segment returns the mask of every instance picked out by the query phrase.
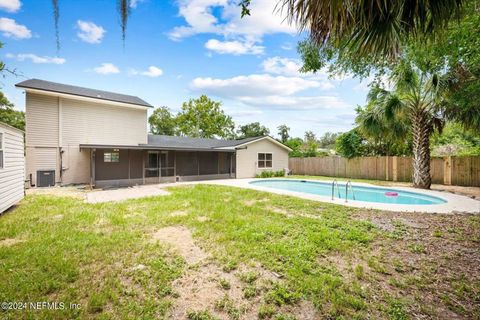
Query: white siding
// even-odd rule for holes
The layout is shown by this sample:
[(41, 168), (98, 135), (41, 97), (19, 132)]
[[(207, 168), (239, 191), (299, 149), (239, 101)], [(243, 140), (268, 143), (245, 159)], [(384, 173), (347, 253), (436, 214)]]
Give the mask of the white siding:
[[(263, 171), (279, 171), (288, 168), (288, 150), (266, 139), (265, 139), (248, 144), (245, 149), (237, 150), (236, 163), (236, 178), (250, 178), (255, 177), (255, 175)], [(272, 153), (272, 168), (264, 169), (257, 168), (258, 153)]]
[[(90, 154), (87, 149), (80, 151), (79, 144), (134, 145), (147, 143), (147, 110), (113, 105), (107, 103), (97, 103), (81, 100), (56, 97), (52, 95), (26, 92), (26, 125), (27, 139), (26, 158), (27, 167), (26, 175), (28, 179), (32, 174), (32, 184), (36, 184), (36, 175), (38, 170), (55, 170), (56, 181), (60, 182), (60, 162), (63, 167), (62, 184), (81, 183), (88, 183), (90, 178)], [(60, 160), (60, 147), (63, 153)]]
[(81, 183), (85, 183), (85, 184), (90, 182), (90, 149), (80, 150), (78, 146), (72, 146), (70, 147), (63, 147), (62, 150), (64, 151), (63, 156), (62, 165), (64, 169), (62, 180), (63, 184)]
[(23, 132), (20, 131), (0, 123), (0, 131), (4, 135), (3, 140), (4, 166), (0, 170), (0, 213), (4, 211), (21, 200), (24, 195), (24, 180), (25, 174), (24, 169), (25, 165), (24, 154), (24, 143)]
[(94, 103), (61, 98), (60, 103), (61, 104), (62, 146), (84, 144), (131, 145), (135, 145), (147, 143), (147, 111), (145, 110)]
[(58, 113), (58, 98), (52, 96), (28, 93), (27, 91), (26, 96), (26, 146), (58, 147), (58, 122), (59, 118)]

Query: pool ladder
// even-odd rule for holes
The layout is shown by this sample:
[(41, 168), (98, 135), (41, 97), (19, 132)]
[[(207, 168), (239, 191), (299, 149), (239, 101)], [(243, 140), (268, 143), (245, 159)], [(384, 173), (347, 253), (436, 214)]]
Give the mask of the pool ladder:
[(337, 187), (338, 197), (338, 198), (342, 198), (341, 197), (339, 189), (338, 182), (335, 178), (332, 183), (332, 200), (334, 200), (334, 190), (335, 186)]
[(346, 194), (345, 202), (348, 202), (348, 186), (350, 186), (350, 189), (352, 193), (353, 200), (355, 200), (355, 196), (353, 186), (350, 180), (348, 180), (345, 186)]
[[(345, 186), (345, 192), (346, 196), (345, 198), (345, 202), (348, 202), (348, 195), (349, 185), (350, 187), (350, 192), (351, 190), (353, 200), (355, 200), (355, 196), (353, 186), (351, 181), (349, 180), (348, 180)], [(332, 200), (334, 200), (335, 189), (335, 185), (337, 187), (338, 197), (339, 198), (341, 199), (340, 191), (339, 190), (338, 182), (335, 178), (334, 181), (332, 183)]]

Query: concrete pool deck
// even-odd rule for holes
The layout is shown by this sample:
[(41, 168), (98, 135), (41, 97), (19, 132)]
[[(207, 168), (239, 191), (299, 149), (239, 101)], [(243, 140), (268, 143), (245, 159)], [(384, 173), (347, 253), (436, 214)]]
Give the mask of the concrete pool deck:
[[(427, 205), (412, 205), (400, 204), (380, 203), (351, 200), (347, 202), (343, 199), (336, 198), (333, 200), (328, 196), (324, 196), (300, 192), (263, 187), (249, 183), (253, 181), (266, 180), (264, 179), (231, 179), (229, 180), (223, 180), (203, 181), (193, 182), (196, 184), (214, 184), (251, 189), (283, 195), (293, 196), (305, 199), (343, 205), (352, 207), (374, 209), (401, 212), (447, 213), (448, 214), (461, 213), (480, 214), (480, 201), (472, 199), (468, 197), (450, 193), (430, 190), (426, 190), (409, 187), (391, 186), (393, 187), (377, 186), (372, 184), (359, 182), (353, 182), (353, 187), (358, 186), (387, 189), (392, 189), (417, 193), (444, 199), (448, 203)], [(317, 182), (332, 183), (333, 180), (329, 180), (297, 179), (306, 181)], [(286, 178), (268, 178), (271, 179), (278, 179), (282, 180)], [(340, 182), (341, 185), (346, 182)]]

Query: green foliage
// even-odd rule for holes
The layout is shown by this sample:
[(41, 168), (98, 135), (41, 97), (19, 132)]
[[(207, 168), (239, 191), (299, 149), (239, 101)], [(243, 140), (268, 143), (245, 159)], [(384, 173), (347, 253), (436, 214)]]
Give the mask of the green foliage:
[(25, 132), (25, 113), (22, 111), (14, 110), (13, 108), (14, 106), (0, 90), (0, 122), (2, 122), (19, 129)]
[(274, 304), (278, 306), (282, 306), (288, 304), (293, 304), (300, 299), (301, 295), (297, 292), (293, 291), (286, 287), (278, 283), (275, 283), (272, 289), (266, 294), (265, 301), (269, 304)]
[(220, 278), (218, 281), (219, 284), (222, 289), (227, 290), (231, 288), (231, 285), (229, 281), (224, 278)]
[(283, 170), (275, 171), (269, 171), (265, 170), (260, 173), (261, 174), (256, 174), (256, 178), (266, 178), (279, 177), (283, 177), (285, 176), (285, 172)]
[(265, 136), (270, 134), (270, 132), (268, 128), (264, 126), (263, 126), (258, 122), (254, 122), (252, 123), (246, 124), (239, 127), (237, 131), (237, 137), (238, 139), (242, 139), (252, 137)]
[(318, 139), (318, 141), (319, 147), (329, 149), (334, 149), (335, 147), (336, 139), (342, 134), (340, 133), (335, 133), (327, 132), (322, 136)]
[(302, 150), (301, 152), (301, 147), (303, 144), (303, 140), (300, 138), (291, 138), (284, 142), (284, 144), (293, 150), (289, 153), (290, 158), (291, 157), (302, 157), (303, 155)]
[(23, 131), (25, 131), (25, 114), (23, 111), (19, 111), (12, 109), (0, 109), (0, 122), (2, 122), (19, 129)]
[(284, 124), (277, 127), (278, 131), (278, 136), (279, 134), (282, 143), (286, 143), (289, 139), (290, 138), (289, 133), (290, 129), (286, 124), (285, 126)]
[(211, 314), (210, 312), (206, 310), (198, 311), (189, 310), (187, 313), (187, 319), (192, 320), (218, 320), (218, 318), (212, 315)]
[(365, 2), (351, 1), (344, 1), (335, 5), (328, 1), (298, 0), (294, 1), (285, 1), (288, 15), (302, 29), (309, 29), (309, 40), (300, 43), (298, 50), (304, 62), (304, 67), (301, 71), (317, 71), (328, 65), (332, 71), (344, 73), (350, 71), (358, 75), (366, 76), (373, 70), (380, 70), (401, 56), (402, 48), (410, 41), (434, 41), (440, 32), (445, 30), (449, 21), (454, 19), (461, 10), (464, 2), (454, 0), (442, 1), (440, 5), (433, 5), (428, 1), (417, 1), (414, 6), (402, 0)]
[(442, 132), (433, 134), (431, 138), (432, 150), (432, 155), (437, 156), (473, 156), (480, 155), (480, 134), (472, 131), (466, 130), (459, 123), (448, 123)]
[(275, 313), (276, 310), (274, 306), (269, 304), (263, 304), (259, 307), (258, 314), (258, 318), (261, 319), (268, 319), (272, 317)]
[(187, 102), (183, 103), (180, 113), (177, 116), (177, 122), (180, 134), (191, 137), (212, 138), (216, 137), (223, 138), (232, 138), (233, 136), (234, 124), (232, 118), (226, 115), (221, 108), (221, 102), (217, 102), (210, 99), (207, 96), (203, 95), (196, 99), (191, 99)]
[(148, 121), (150, 126), (150, 130), (152, 134), (161, 135), (168, 135), (172, 136), (177, 134), (178, 128), (176, 117), (173, 115), (168, 107), (160, 107), (155, 109), (151, 116), (149, 117)]
[(359, 134), (357, 129), (354, 129), (342, 134), (337, 138), (336, 145), (336, 150), (338, 154), (346, 158), (350, 158), (357, 157), (364, 155), (365, 151), (364, 145), (364, 141), (363, 137)]

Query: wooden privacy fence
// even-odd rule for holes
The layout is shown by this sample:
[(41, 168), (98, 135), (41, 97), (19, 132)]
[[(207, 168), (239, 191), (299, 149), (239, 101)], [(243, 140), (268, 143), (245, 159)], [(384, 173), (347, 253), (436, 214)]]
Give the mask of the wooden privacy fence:
[[(329, 157), (307, 158), (289, 158), (289, 167), (293, 174), (306, 175), (313, 175), (365, 179), (408, 182), (412, 182), (412, 157), (406, 157), (387, 156), (379, 157), (363, 157), (348, 159), (337, 156), (327, 156)], [(432, 183), (439, 184), (466, 186), (480, 186), (480, 156), (470, 157), (453, 157), (431, 158), (431, 169)]]

